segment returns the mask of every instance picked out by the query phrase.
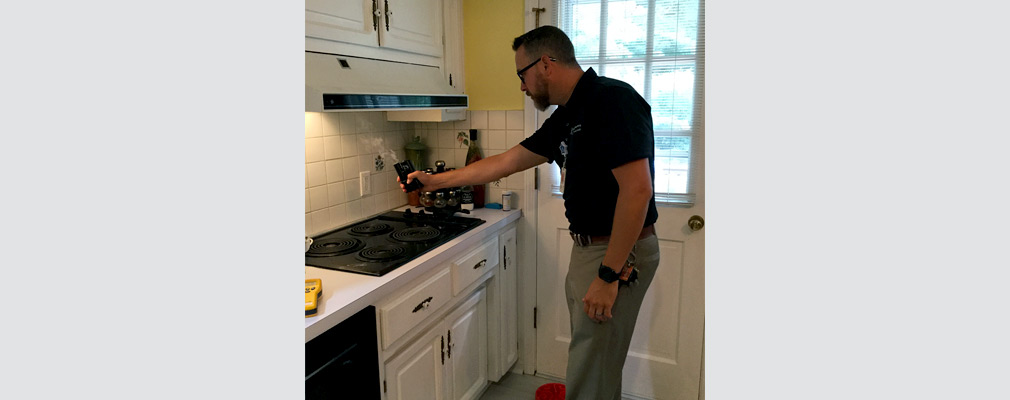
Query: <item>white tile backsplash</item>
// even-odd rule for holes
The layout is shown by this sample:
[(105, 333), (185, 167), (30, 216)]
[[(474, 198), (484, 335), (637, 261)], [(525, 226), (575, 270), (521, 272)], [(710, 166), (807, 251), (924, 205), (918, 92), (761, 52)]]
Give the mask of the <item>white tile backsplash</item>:
[[(469, 110), (465, 121), (433, 122), (388, 122), (384, 112), (306, 113), (305, 127), (306, 149), (306, 235), (313, 236), (406, 204), (408, 199), (396, 183), (392, 164), (405, 158), (404, 145), (415, 136), (419, 136), (428, 149), (426, 158), (429, 164), (418, 168), (434, 167), (434, 162), (440, 159), (446, 161), (447, 167), (460, 168), (464, 167), (467, 148), (456, 141), (457, 132), (478, 129), (478, 142), (483, 158), (502, 153), (523, 139), (523, 110)], [(506, 187), (523, 188), (523, 172), (503, 180), (496, 196), (488, 196), (486, 202), (500, 202), (500, 192)], [(359, 171), (370, 171), (372, 193), (364, 197), (360, 196)], [(376, 170), (376, 157), (382, 155), (383, 170)], [(514, 209), (522, 203), (514, 193), (513, 202)]]
[(339, 136), (329, 136), (323, 137), (324, 159), (329, 160), (338, 159), (341, 155), (341, 145)]
[(342, 165), (342, 180), (353, 179), (358, 176), (357, 156), (351, 156), (340, 160)]
[(471, 128), (476, 129), (488, 129), (488, 111), (482, 111), (476, 110), (470, 112), (470, 122)]
[(506, 111), (498, 110), (493, 111), (488, 111), (488, 129), (506, 129)]
[(496, 150), (502, 150), (506, 149), (507, 135), (505, 130), (490, 130), (486, 136), (488, 140), (489, 144), (489, 149)]
[(347, 214), (346, 209), (347, 208), (346, 204), (340, 204), (329, 208), (329, 225), (334, 227), (338, 227), (348, 222)]
[(524, 129), (523, 111), (519, 110), (513, 111), (506, 111), (506, 129), (510, 129), (514, 130), (516, 129), (520, 130)]
[(321, 137), (322, 135), (321, 119), (320, 114), (322, 113), (306, 113), (305, 122), (305, 138), (310, 138)]
[(506, 149), (510, 149), (518, 144), (524, 139), (522, 130), (508, 130), (507, 132), (506, 145)]
[(341, 113), (331, 112), (326, 113), (310, 113), (313, 114), (317, 114), (321, 116), (322, 135), (325, 137), (328, 136), (335, 136), (340, 134), (340, 130), (339, 117)]
[(340, 114), (339, 119), (339, 135), (352, 135), (358, 132), (356, 131), (357, 125), (356, 118), (359, 113), (332, 113), (335, 114)]
[(310, 188), (313, 187), (326, 184), (327, 182), (326, 176), (325, 163), (321, 162), (316, 162), (307, 165), (308, 173), (308, 185)]
[(452, 130), (437, 130), (438, 140), (438, 148), (453, 148), (457, 146), (456, 136), (456, 132)]
[(360, 179), (352, 179), (344, 182), (345, 184), (345, 196), (347, 201), (351, 201), (356, 200), (361, 198), (360, 189)]
[(339, 182), (343, 180), (343, 167), (342, 160), (338, 159), (330, 160), (325, 162), (325, 167), (326, 177), (327, 183)]
[(306, 139), (306, 149), (305, 158), (307, 163), (322, 161), (325, 159), (324, 155), (323, 140), (320, 136), (319, 138), (312, 138)]
[(346, 202), (345, 182), (338, 182), (336, 183), (327, 184), (327, 188), (329, 203), (330, 206), (339, 205)]
[(328, 195), (326, 186), (317, 186), (309, 189), (310, 202), (310, 210), (315, 211), (323, 209), (329, 206), (328, 199)]

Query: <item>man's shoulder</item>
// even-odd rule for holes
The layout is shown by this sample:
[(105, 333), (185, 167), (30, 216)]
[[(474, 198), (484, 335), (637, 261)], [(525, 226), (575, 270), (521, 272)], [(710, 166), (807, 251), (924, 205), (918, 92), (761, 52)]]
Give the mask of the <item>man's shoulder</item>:
[(598, 104), (603, 107), (618, 106), (626, 107), (637, 104), (648, 107), (647, 103), (641, 95), (630, 85), (623, 81), (611, 78), (603, 77), (599, 77), (596, 81), (594, 87), (593, 94), (596, 99), (599, 99)]

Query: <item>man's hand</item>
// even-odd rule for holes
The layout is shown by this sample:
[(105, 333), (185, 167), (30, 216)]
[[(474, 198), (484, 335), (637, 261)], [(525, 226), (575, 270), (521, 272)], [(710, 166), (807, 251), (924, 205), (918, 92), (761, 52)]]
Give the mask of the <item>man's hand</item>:
[(599, 278), (595, 278), (590, 286), (585, 296), (582, 300), (584, 304), (584, 311), (593, 321), (601, 323), (607, 321), (612, 318), (612, 308), (615, 302), (618, 292), (618, 280), (608, 284)]
[[(427, 174), (422, 171), (414, 171), (407, 175), (407, 183), (409, 183), (421, 176)], [(397, 176), (396, 179), (399, 184), (402, 191), (406, 192), (405, 186), (405, 182), (400, 182), (399, 176)], [(423, 181), (420, 182), (424, 183)]]

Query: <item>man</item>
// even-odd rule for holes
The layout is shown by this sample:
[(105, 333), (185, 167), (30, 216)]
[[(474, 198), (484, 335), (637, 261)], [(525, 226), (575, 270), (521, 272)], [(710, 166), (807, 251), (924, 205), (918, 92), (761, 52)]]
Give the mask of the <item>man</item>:
[(576, 61), (572, 42), (559, 28), (544, 25), (516, 38), (513, 47), (520, 87), (542, 112), (550, 105), (560, 106), (533, 135), (505, 153), (487, 158), (460, 169), (434, 175), (409, 174), (407, 182), (420, 178), (426, 190), (489, 182), (546, 162), (557, 162), (561, 170), (563, 194), (567, 217), (575, 244), (565, 284), (572, 333), (566, 377), (566, 397), (570, 399), (620, 399), (622, 370), (642, 300), (659, 264), (658, 242), (653, 225), (658, 217), (653, 194), (654, 168), (653, 130), (650, 107), (636, 91), (624, 82), (598, 76), (592, 68), (584, 72)]

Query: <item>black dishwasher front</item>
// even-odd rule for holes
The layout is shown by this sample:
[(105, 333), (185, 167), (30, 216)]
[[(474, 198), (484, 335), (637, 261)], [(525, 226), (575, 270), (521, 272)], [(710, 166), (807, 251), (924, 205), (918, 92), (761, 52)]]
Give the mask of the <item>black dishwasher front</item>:
[(305, 344), (305, 399), (344, 399), (379, 400), (381, 396), (381, 384), (379, 380), (378, 349), (374, 306), (369, 306)]

